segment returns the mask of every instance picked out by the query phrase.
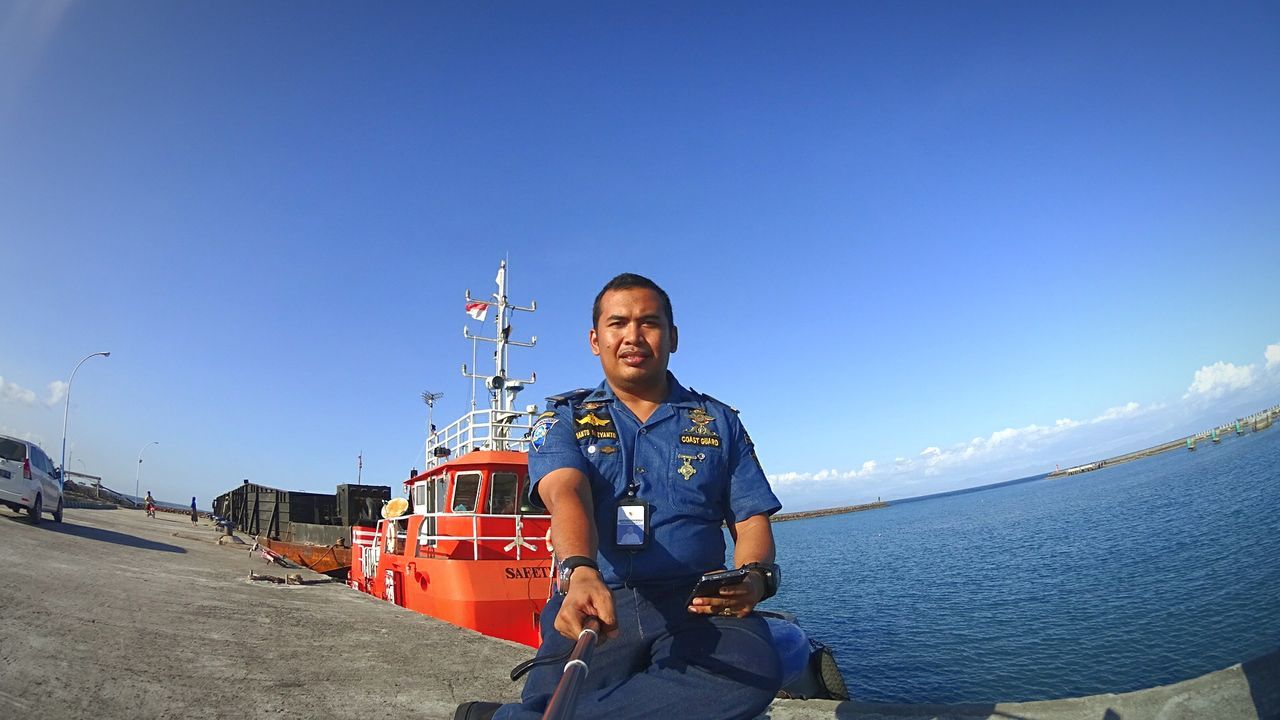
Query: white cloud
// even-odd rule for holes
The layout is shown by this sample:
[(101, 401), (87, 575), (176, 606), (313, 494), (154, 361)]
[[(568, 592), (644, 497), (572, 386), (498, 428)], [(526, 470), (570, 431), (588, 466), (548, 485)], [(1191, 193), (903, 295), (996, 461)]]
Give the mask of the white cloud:
[(1124, 405), (1110, 408), (1091, 421), (1095, 423), (1114, 420), (1135, 415), (1141, 411), (1141, 407), (1139, 403), (1132, 401)]
[(1267, 345), (1264, 354), (1266, 361), (1266, 369), (1271, 370), (1276, 367), (1280, 367), (1280, 343)]
[(48, 384), (49, 398), (44, 402), (51, 407), (60, 403), (66, 396), (68, 384), (60, 380), (56, 380)]
[(36, 398), (36, 393), (11, 382), (5, 381), (3, 377), (0, 377), (0, 400), (18, 403), (30, 406), (34, 405)]
[[(930, 478), (963, 467), (983, 463), (1001, 463), (1020, 456), (1024, 456), (1058, 440), (1064, 432), (1085, 424), (1069, 418), (1061, 418), (1051, 426), (1031, 425), (1020, 428), (1007, 428), (996, 431), (985, 437), (980, 436), (947, 449), (936, 446), (925, 447), (915, 458), (895, 457), (889, 470), (896, 475), (895, 483), (907, 482), (910, 475), (918, 473)], [(841, 472), (826, 470), (815, 473), (787, 473), (769, 478), (784, 483), (814, 480), (863, 478), (874, 473), (878, 465), (875, 461), (867, 461), (860, 470)]]
[(1196, 372), (1193, 381), (1183, 398), (1200, 397), (1211, 399), (1221, 398), (1225, 394), (1245, 388), (1255, 381), (1254, 364), (1238, 367), (1231, 363), (1220, 361), (1212, 365), (1204, 366)]
[(781, 486), (802, 483), (818, 483), (832, 481), (862, 479), (874, 473), (877, 467), (876, 461), (868, 460), (857, 470), (842, 471), (835, 469), (824, 469), (814, 473), (803, 473), (793, 472), (771, 475), (767, 477), (771, 484)]

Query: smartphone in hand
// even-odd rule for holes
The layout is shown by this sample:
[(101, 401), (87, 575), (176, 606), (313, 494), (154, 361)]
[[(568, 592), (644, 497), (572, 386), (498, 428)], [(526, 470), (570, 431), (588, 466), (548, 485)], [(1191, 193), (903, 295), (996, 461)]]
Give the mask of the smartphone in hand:
[(720, 571), (704, 574), (694, 588), (686, 604), (691, 605), (694, 598), (701, 597), (719, 597), (721, 588), (743, 583), (751, 570), (740, 568), (739, 569)]

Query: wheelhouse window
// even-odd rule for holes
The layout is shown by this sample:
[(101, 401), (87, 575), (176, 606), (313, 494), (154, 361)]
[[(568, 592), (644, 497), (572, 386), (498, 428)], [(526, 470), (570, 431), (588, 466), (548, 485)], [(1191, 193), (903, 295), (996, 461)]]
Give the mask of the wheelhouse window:
[(472, 472), (470, 473), (459, 473), (456, 478), (455, 483), (452, 506), (454, 512), (475, 512), (481, 477), (480, 473)]
[(519, 487), (518, 477), (515, 473), (505, 472), (495, 472), (491, 478), (487, 514), (515, 514)]

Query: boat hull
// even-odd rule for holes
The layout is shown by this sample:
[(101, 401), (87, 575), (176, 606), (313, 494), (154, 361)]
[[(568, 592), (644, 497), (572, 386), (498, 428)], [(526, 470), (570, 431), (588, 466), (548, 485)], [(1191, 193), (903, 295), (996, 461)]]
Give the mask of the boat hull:
[(448, 531), (462, 533), (464, 524), (470, 537), (439, 538), (432, 545), (422, 540), (425, 516), (415, 515), (381, 521), (373, 537), (358, 536), (354, 569), (348, 584), (352, 587), (411, 610), (489, 635), (536, 647), (540, 644), (539, 617), (551, 593), (551, 559), (544, 537), (547, 519), (520, 519), (522, 529), (539, 533), (528, 539), (523, 536), (519, 551), (504, 536), (512, 535), (518, 518), (436, 518), (437, 530), (455, 520), (458, 526)]
[(294, 563), (331, 577), (346, 579), (351, 566), (351, 549), (339, 544), (324, 546), (291, 542), (259, 537), (258, 543)]

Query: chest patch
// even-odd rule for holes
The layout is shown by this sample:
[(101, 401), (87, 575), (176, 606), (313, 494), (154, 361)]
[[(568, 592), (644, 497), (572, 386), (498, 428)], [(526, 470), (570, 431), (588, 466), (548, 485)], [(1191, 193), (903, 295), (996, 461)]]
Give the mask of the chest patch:
[(685, 429), (679, 436), (679, 441), (683, 444), (704, 447), (720, 447), (721, 443), (720, 436), (708, 426), (716, 419), (701, 408), (696, 408), (688, 411), (688, 418), (692, 422), (692, 426)]

